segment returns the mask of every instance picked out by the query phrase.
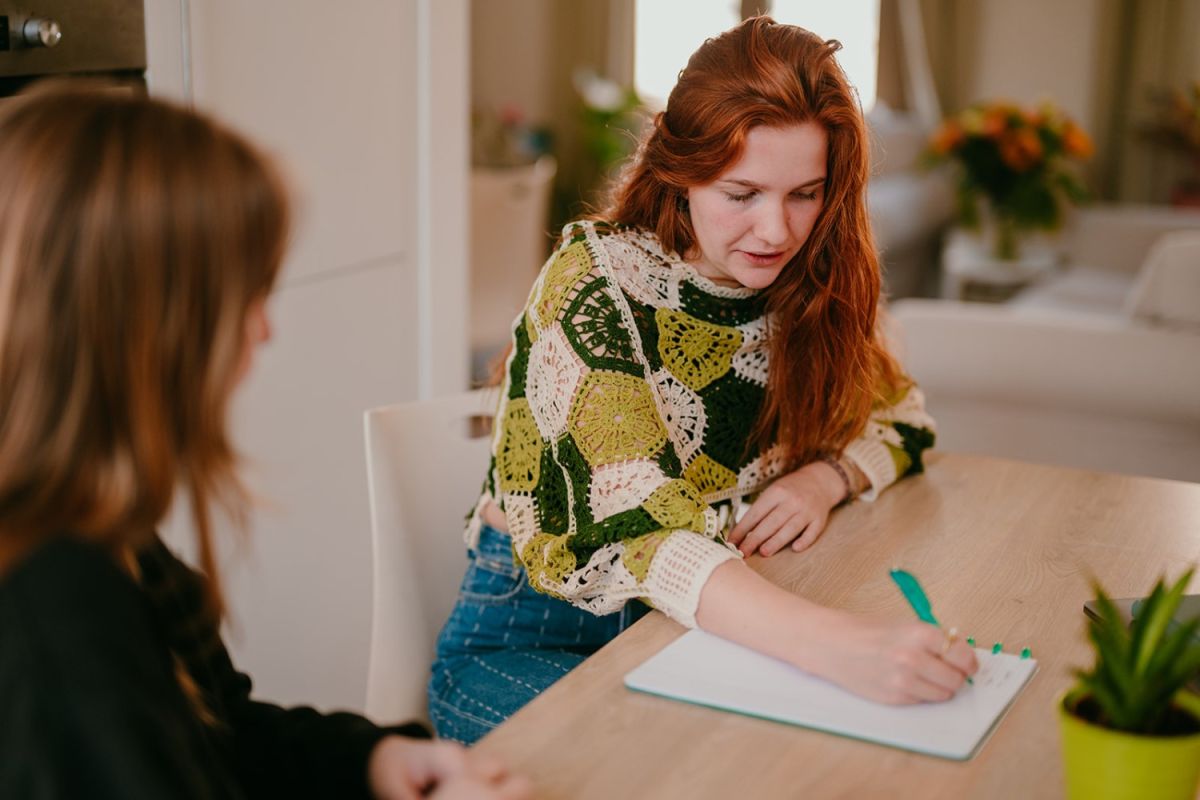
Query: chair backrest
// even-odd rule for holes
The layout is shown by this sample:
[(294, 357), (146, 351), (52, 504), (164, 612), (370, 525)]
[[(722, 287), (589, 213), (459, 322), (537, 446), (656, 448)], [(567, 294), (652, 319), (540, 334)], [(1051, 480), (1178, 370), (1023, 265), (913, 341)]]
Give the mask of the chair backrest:
[(451, 611), (467, 562), (463, 539), (464, 519), (477, 500), (485, 474), (490, 448), (490, 421), (495, 408), (496, 390), (480, 390), (423, 402), (406, 403), (370, 410), (364, 415), (373, 548), (373, 612), (366, 706), (368, 715), (381, 720), (427, 718), (425, 692), (437, 633)]

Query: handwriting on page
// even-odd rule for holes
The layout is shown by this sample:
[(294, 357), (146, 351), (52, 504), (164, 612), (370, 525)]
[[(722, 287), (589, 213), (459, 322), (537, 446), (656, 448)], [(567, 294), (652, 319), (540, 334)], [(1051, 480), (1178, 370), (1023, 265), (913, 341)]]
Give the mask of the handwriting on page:
[(996, 657), (986, 650), (976, 649), (980, 667), (974, 678), (976, 689), (987, 689), (1004, 688), (1019, 680), (1023, 680), (1026, 670), (1022, 669), (1018, 671), (1021, 661), (1012, 657)]

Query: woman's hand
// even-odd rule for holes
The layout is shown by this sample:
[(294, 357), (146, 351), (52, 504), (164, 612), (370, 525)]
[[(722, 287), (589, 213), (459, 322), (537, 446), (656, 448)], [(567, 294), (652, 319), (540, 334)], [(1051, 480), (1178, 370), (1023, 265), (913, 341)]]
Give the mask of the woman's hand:
[(763, 491), (744, 516), (734, 527), (727, 538), (747, 556), (757, 551), (769, 557), (791, 543), (793, 551), (801, 551), (812, 545), (823, 532), (830, 512), (846, 495), (846, 486), (836, 470), (827, 463), (818, 460), (776, 480)]
[(696, 617), (699, 627), (716, 635), (791, 664), (877, 702), (897, 704), (949, 699), (978, 668), (974, 651), (962, 642), (951, 642), (941, 629), (923, 622), (882, 622), (818, 605), (769, 582), (742, 560), (732, 559), (715, 568), (702, 590)]
[(461, 745), (446, 741), (424, 741), (389, 735), (378, 742), (371, 754), (368, 765), (368, 778), (373, 795), (380, 800), (416, 800), (428, 796), (452, 800), (522, 800), (530, 795), (530, 785), (526, 779), (509, 775), (503, 765), (496, 760), (471, 753)]
[(835, 640), (822, 649), (821, 663), (814, 665), (817, 672), (859, 695), (878, 702), (893, 704), (907, 704), (948, 700), (961, 688), (967, 677), (977, 671), (978, 663), (973, 650), (962, 641), (953, 641), (939, 628), (923, 622), (887, 623), (847, 615), (848, 624), (842, 626)]

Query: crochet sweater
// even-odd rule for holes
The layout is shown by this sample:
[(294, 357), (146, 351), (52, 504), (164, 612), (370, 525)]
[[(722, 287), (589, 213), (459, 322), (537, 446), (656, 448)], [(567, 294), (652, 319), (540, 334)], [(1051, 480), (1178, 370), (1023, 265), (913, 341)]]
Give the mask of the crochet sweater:
[[(718, 565), (741, 554), (725, 541), (733, 501), (758, 492), (784, 471), (780, 447), (746, 449), (764, 398), (769, 366), (763, 300), (756, 290), (720, 287), (661, 246), (654, 235), (634, 229), (584, 222), (566, 226), (561, 245), (544, 266), (513, 329), (513, 342), (497, 415), (489, 474), (466, 537), (471, 545), (484, 503), (494, 499), (506, 515), (516, 559), (525, 566), (532, 587), (600, 615), (617, 611), (627, 600), (639, 598), (691, 628), (705, 581)], [(921, 471), (921, 452), (932, 444), (934, 427), (915, 386), (888, 407), (876, 409), (862, 434), (843, 451), (870, 480), (866, 500), (907, 473)]]

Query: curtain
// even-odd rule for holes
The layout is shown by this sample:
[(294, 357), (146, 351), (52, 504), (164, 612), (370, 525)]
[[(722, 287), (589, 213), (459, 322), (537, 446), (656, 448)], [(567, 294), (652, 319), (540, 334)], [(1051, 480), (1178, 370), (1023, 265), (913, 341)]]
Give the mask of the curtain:
[[(911, 111), (928, 116), (932, 113), (931, 104), (922, 101), (922, 93), (931, 90), (936, 98), (937, 117), (959, 110), (967, 102), (965, 75), (970, 40), (967, 33), (974, 23), (973, 0), (881, 0), (880, 7), (878, 97), (892, 109)], [(928, 126), (938, 120), (922, 119)], [(914, 25), (919, 28), (914, 36)]]
[(1172, 187), (1193, 166), (1178, 155), (1150, 145), (1139, 136), (1139, 131), (1155, 117), (1154, 97), (1174, 89), (1183, 91), (1191, 81), (1200, 80), (1200, 5), (1194, 0), (1118, 0), (1112, 4), (1112, 57), (1119, 66), (1116, 77), (1111, 86), (1100, 88), (1109, 92), (1111, 104), (1106, 134), (1110, 141), (1113, 155), (1110, 169), (1101, 175), (1103, 195), (1126, 202), (1159, 203), (1167, 201)]

